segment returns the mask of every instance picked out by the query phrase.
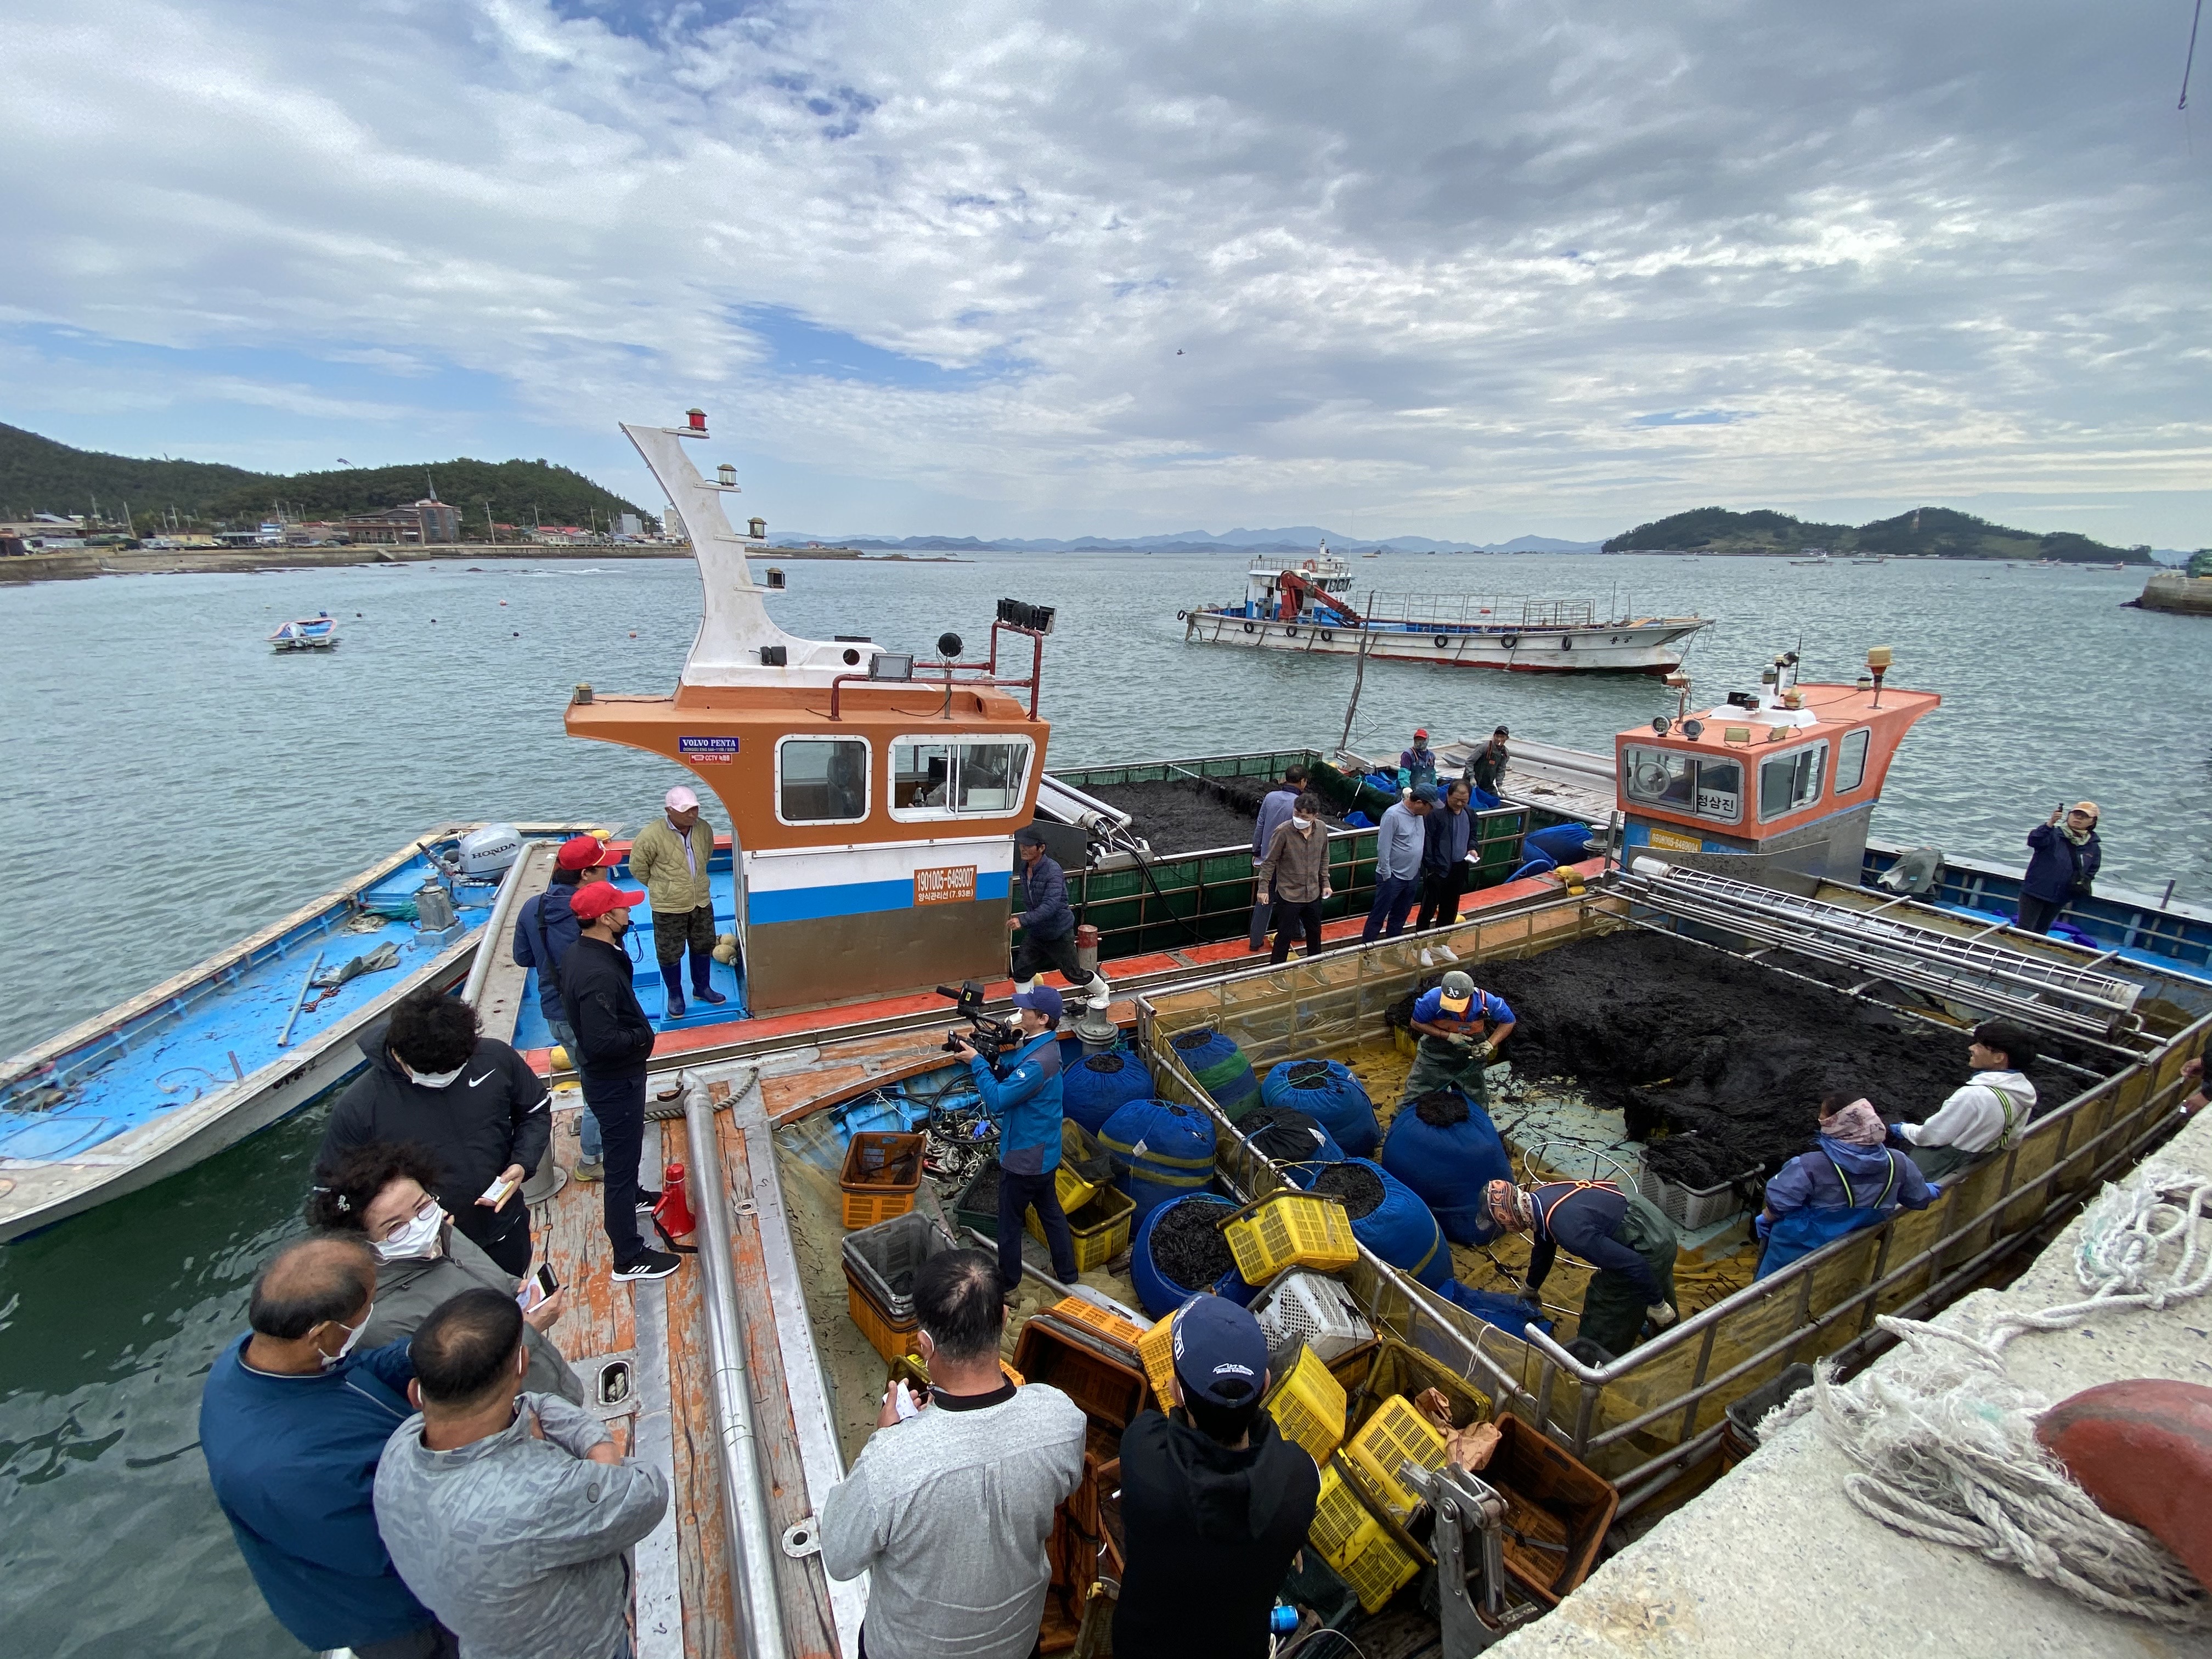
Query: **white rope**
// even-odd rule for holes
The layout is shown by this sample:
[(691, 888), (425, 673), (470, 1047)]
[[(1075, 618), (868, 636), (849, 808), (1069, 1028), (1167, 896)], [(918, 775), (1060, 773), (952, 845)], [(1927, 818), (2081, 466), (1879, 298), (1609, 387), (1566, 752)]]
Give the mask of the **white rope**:
[(2212, 1291), (2212, 1180), (2168, 1166), (2145, 1165), (2119, 1186), (2107, 1186), (2086, 1214), (2074, 1267), (2085, 1297), (2032, 1314), (2006, 1313), (1972, 1332), (1883, 1316), (1876, 1322), (1903, 1345), (1896, 1353), (1845, 1385), (1834, 1382), (1831, 1361), (1816, 1366), (1815, 1385), (1771, 1415), (1761, 1432), (1809, 1410), (1860, 1471), (1844, 1478), (1844, 1493), (1862, 1512), (1905, 1534), (1966, 1549), (2052, 1583), (2095, 1607), (2169, 1623), (2198, 1624), (2212, 1605), (2191, 1573), (2149, 1534), (2105, 1514), (2033, 1437), (2037, 1419), (2054, 1403), (2013, 1382), (2005, 1373), (2002, 1349), (2024, 1331), (2058, 1331), (2106, 1315), (2136, 1309), (2162, 1310)]

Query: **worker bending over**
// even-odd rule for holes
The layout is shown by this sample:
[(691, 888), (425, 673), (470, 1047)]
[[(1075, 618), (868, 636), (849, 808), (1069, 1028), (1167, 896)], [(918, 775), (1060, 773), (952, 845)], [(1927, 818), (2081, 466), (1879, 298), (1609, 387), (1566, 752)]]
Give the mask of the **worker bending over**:
[(1638, 1342), (1646, 1320), (1661, 1331), (1677, 1321), (1674, 1279), (1677, 1238), (1671, 1222), (1646, 1200), (1606, 1182), (1561, 1182), (1522, 1189), (1504, 1180), (1490, 1182), (1485, 1194), (1493, 1224), (1503, 1230), (1533, 1234), (1526, 1283), (1529, 1297), (1537, 1295), (1560, 1249), (1596, 1270), (1585, 1293), (1577, 1333), (1617, 1358)]
[(2019, 1144), (2036, 1111), (2037, 1091), (2023, 1071), (2033, 1060), (2033, 1039), (2024, 1028), (2008, 1020), (1991, 1019), (1975, 1026), (1966, 1054), (1976, 1072), (1969, 1083), (1950, 1094), (1937, 1112), (1922, 1124), (1897, 1124), (1895, 1133), (1924, 1176), (1939, 1181), (1991, 1152), (2008, 1150)]
[(1486, 1111), (1488, 1105), (1485, 1070), (1516, 1024), (1513, 1012), (1502, 998), (1479, 989), (1468, 972), (1455, 970), (1446, 973), (1439, 985), (1416, 999), (1408, 1024), (1419, 1036), (1415, 1060), (1407, 1075), (1400, 1105), (1435, 1090), (1455, 1086)]

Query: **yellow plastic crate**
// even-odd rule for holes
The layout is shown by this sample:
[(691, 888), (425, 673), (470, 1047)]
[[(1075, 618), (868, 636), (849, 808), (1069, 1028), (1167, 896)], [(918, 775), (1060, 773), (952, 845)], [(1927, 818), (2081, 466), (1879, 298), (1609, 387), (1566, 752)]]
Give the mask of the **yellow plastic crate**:
[(1323, 1471), (1315, 1518), (1310, 1528), (1309, 1540), (1358, 1598), (1363, 1612), (1375, 1614), (1419, 1571), (1419, 1563), (1366, 1508), (1337, 1468), (1331, 1465)]
[(1172, 1332), (1175, 1312), (1158, 1320), (1143, 1336), (1137, 1346), (1137, 1351), (1157, 1405), (1164, 1413), (1172, 1401), (1169, 1388), (1173, 1377)]
[[(1075, 1210), (1066, 1212), (1079, 1273), (1103, 1267), (1116, 1255), (1128, 1249), (1134, 1212), (1134, 1201), (1115, 1188), (1098, 1188), (1088, 1203)], [(1041, 1242), (1045, 1242), (1042, 1226), (1033, 1206), (1024, 1213), (1026, 1230)]]
[(1286, 1268), (1303, 1267), (1327, 1273), (1354, 1264), (1359, 1254), (1344, 1205), (1335, 1200), (1286, 1191), (1267, 1199), (1250, 1215), (1228, 1224), (1224, 1233), (1240, 1276), (1249, 1285), (1265, 1285)]
[(1413, 1408), (1405, 1395), (1395, 1395), (1387, 1399), (1351, 1438), (1346, 1449), (1362, 1474), (1367, 1476), (1396, 1521), (1402, 1526), (1425, 1494), (1402, 1478), (1401, 1471), (1409, 1464), (1430, 1470), (1442, 1468), (1447, 1458), (1443, 1436)]
[(1347, 1395), (1344, 1388), (1311, 1350), (1301, 1346), (1296, 1364), (1275, 1384), (1267, 1402), (1267, 1408), (1284, 1434), (1306, 1449), (1318, 1465), (1325, 1465), (1345, 1436)]
[(1090, 1200), (1103, 1183), (1087, 1180), (1073, 1166), (1075, 1158), (1088, 1158), (1097, 1154), (1096, 1146), (1078, 1122), (1064, 1118), (1062, 1127), (1062, 1158), (1055, 1171), (1055, 1192), (1064, 1213), (1072, 1214)]

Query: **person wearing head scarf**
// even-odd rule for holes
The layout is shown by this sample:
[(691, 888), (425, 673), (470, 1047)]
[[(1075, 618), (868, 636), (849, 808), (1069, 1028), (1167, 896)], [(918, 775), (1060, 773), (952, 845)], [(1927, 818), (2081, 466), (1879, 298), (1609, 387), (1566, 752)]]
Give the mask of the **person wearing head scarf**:
[(2034, 934), (2047, 933), (2071, 901), (2088, 896), (2101, 864), (2101, 844), (2097, 833), (2100, 811), (2094, 801), (2081, 800), (2069, 808), (2055, 809), (2047, 821), (2031, 830), (2027, 839), (2032, 856), (2022, 882), (2017, 925)]
[(1484, 1190), (1492, 1223), (1500, 1230), (1532, 1235), (1526, 1289), (1534, 1297), (1548, 1275), (1560, 1249), (1595, 1269), (1586, 1290), (1577, 1334), (1618, 1358), (1638, 1340), (1647, 1323), (1661, 1332), (1676, 1322), (1674, 1273), (1677, 1243), (1674, 1225), (1651, 1202), (1609, 1182), (1569, 1181), (1540, 1184), (1525, 1189), (1507, 1180), (1493, 1180)]
[(1765, 1206), (1754, 1225), (1765, 1247), (1756, 1277), (1764, 1278), (1833, 1240), (1887, 1219), (1899, 1208), (1925, 1209), (1937, 1192), (1911, 1158), (1887, 1145), (1887, 1127), (1869, 1102), (1851, 1089), (1828, 1093), (1819, 1104), (1819, 1127), (1814, 1149), (1790, 1161), (1767, 1184)]

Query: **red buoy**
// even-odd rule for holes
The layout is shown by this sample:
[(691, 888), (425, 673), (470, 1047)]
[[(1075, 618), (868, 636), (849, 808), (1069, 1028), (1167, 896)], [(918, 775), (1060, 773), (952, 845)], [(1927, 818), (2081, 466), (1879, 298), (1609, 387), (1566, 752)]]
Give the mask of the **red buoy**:
[(2040, 1417), (2035, 1435), (2106, 1513), (2142, 1528), (2165, 1544), (2207, 1587), (2212, 1587), (2212, 1510), (2203, 1497), (2212, 1475), (2212, 1389), (2178, 1381), (2143, 1379), (2116, 1382), (2091, 1388), (2059, 1403)]
[(672, 1243), (689, 1243), (697, 1226), (688, 1200), (685, 1169), (682, 1163), (671, 1161), (665, 1168), (660, 1198), (653, 1212), (657, 1222)]

